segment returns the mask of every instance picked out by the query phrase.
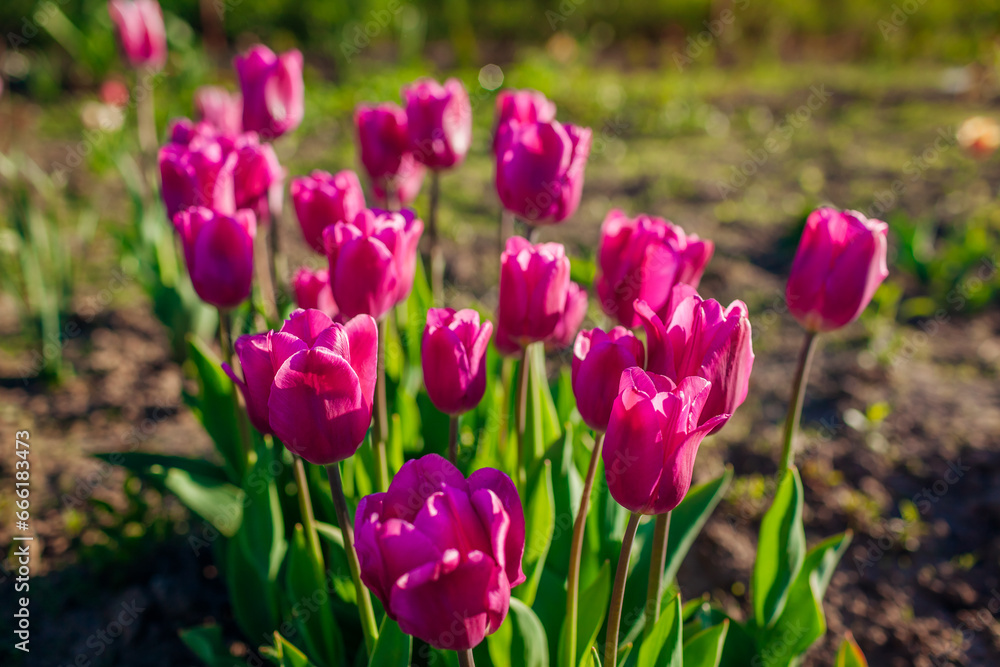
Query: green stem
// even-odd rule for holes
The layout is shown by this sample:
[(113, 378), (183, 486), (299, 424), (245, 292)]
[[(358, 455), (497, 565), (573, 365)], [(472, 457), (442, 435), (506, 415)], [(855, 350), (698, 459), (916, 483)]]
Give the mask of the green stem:
[(631, 513), (622, 542), (608, 614), (608, 624), (605, 651), (604, 667), (616, 667), (617, 661), (619, 632), (624, 594), (632, 545), (641, 515), (637, 513)]
[(814, 355), (817, 332), (807, 331), (803, 343), (798, 360), (798, 364), (792, 387), (792, 392), (784, 430), (784, 437), (781, 463), (777, 473), (779, 477), (794, 464), (794, 440), (799, 425), (810, 366)]
[(576, 653), (578, 613), (579, 581), (583, 544), (590, 500), (598, 461), (601, 456), (604, 434), (599, 432), (596, 438), (582, 492), (579, 510), (575, 519), (572, 537), (567, 585), (567, 613), (565, 622), (567, 630), (562, 650), (566, 665), (577, 665)]
[(374, 410), (374, 427), (373, 452), (376, 464), (377, 482), (377, 490), (383, 492), (387, 490), (389, 482), (388, 475), (386, 447), (386, 440), (388, 436), (388, 423), (386, 389), (385, 363), (387, 324), (387, 316), (378, 322), (377, 372), (376, 391)]
[(475, 667), (475, 661), (474, 663), (473, 653), (471, 649), (456, 651), (460, 667)]
[(320, 545), (304, 462), (298, 455), (293, 454), (295, 483), (297, 487), (300, 513), (310, 550), (313, 552), (316, 562), (321, 564), (324, 562), (322, 550)]
[(525, 437), (529, 370), (531, 343), (523, 347), (520, 366), (518, 372), (518, 384), (516, 398), (515, 414), (517, 437), (517, 486), (523, 493), (526, 482)]
[(514, 235), (514, 214), (504, 208), (505, 209), (501, 209), (501, 215), (499, 227), (499, 245), (501, 254), (505, 248), (506, 239)]
[(330, 482), (331, 491), (338, 522), (340, 526), (349, 567), (356, 590), (359, 613), (367, 652), (371, 655), (378, 637), (378, 629), (369, 592), (361, 580), (360, 566), (354, 544), (353, 523), (349, 514), (343, 488), (339, 463), (335, 462), (326, 466)]
[(452, 415), (450, 418), (449, 441), (449, 446), (448, 450), (449, 456), (449, 460), (452, 464), (457, 465), (459, 420), (459, 415)]
[(669, 511), (656, 517), (652, 547), (652, 552), (647, 593), (647, 602), (645, 612), (644, 636), (648, 637), (659, 617), (661, 601), (663, 592), (663, 579), (668, 542), (671, 513)]

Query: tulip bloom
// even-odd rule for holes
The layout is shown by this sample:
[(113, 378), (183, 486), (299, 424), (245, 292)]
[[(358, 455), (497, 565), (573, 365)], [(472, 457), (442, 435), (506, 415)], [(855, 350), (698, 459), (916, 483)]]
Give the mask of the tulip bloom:
[(278, 55), (264, 45), (255, 45), (244, 55), (237, 56), (234, 60), (243, 99), (243, 128), (248, 131), (255, 131), (267, 140), (272, 140), (298, 127), (304, 115), (303, 57), (300, 51), (294, 50)]
[(887, 224), (879, 220), (869, 219), (857, 211), (838, 211), (832, 208), (821, 208), (811, 213), (807, 220), (792, 267), (786, 290), (786, 301), (792, 315), (808, 330), (814, 332), (835, 330), (855, 320), (867, 306), (878, 287), (887, 276)]
[(515, 236), (508, 239), (501, 260), (496, 345), (503, 354), (515, 354), (530, 342), (543, 341), (553, 335), (565, 311), (570, 282), (570, 263), (563, 246), (557, 243), (545, 243), (533, 245), (525, 238)]
[(457, 166), (463, 161), (471, 143), (472, 123), (471, 105), (464, 85), (458, 79), (450, 78), (443, 85), (430, 78), (422, 78), (403, 88), (402, 94), (405, 104), (410, 149), (416, 159), (429, 168), (437, 170)]
[(339, 310), (334, 300), (330, 286), (328, 269), (313, 270), (303, 266), (294, 275), (291, 282), (297, 306), (302, 309), (316, 309), (322, 311), (331, 318), (336, 318), (339, 314)]
[(634, 367), (623, 372), (604, 440), (603, 458), (608, 486), (613, 498), (626, 509), (642, 514), (662, 514), (673, 510), (689, 491), (697, 450), (705, 436), (729, 416), (719, 415), (699, 424), (703, 408), (708, 398), (712, 383), (702, 377), (686, 377), (677, 385), (669, 378)]
[(484, 395), (486, 384), (486, 352), (493, 328), (489, 320), (480, 324), (479, 314), (475, 310), (465, 309), (457, 312), (447, 308), (433, 308), (428, 311), (426, 325), (423, 335), (421, 355), (425, 386), (432, 403), (441, 411), (452, 416), (457, 416), (476, 407)]
[(166, 63), (167, 47), (165, 29), (162, 13), (159, 3), (155, 0), (109, 0), (108, 7), (109, 14), (115, 27), (122, 50), (133, 67), (148, 67), (158, 70)]
[(364, 209), (350, 222), (342, 221), (326, 228), (323, 233), (324, 245), (329, 263), (329, 276), (334, 298), (345, 317), (367, 314), (380, 320), (392, 307), (406, 298), (411, 290), (416, 266), (416, 252), (423, 224), (410, 209), (397, 212)]
[(577, 335), (574, 345), (571, 374), (572, 386), (578, 409), (585, 423), (596, 431), (603, 432), (607, 430), (613, 405), (618, 395), (618, 388), (622, 373), (630, 367), (643, 367), (645, 363), (644, 344), (627, 329), (619, 326), (606, 333), (598, 328), (582, 331)]
[(231, 93), (222, 87), (214, 86), (202, 86), (195, 91), (194, 104), (198, 120), (208, 123), (220, 134), (234, 136), (243, 133), (242, 119), (243, 107), (242, 96), (238, 93)]
[(176, 214), (174, 224), (182, 243), (187, 268), (195, 290), (201, 299), (219, 308), (231, 308), (238, 305), (250, 296), (253, 273), (253, 242), (256, 231), (256, 222), (252, 212), (243, 208), (231, 216), (202, 207), (193, 207)]
[(409, 149), (409, 136), (406, 112), (396, 104), (385, 103), (372, 106), (362, 104), (357, 107), (354, 117), (360, 160), (372, 182), (375, 194), (384, 203), (388, 203), (391, 194), (402, 205), (412, 202), (417, 196), (426, 170)]
[(563, 221), (576, 211), (581, 198), (585, 168), (591, 145), (591, 129), (552, 121), (525, 124), (511, 123), (500, 126), (496, 141), (497, 149), (496, 188), (503, 206), (531, 224), (553, 224)]
[(354, 454), (364, 439), (371, 421), (376, 372), (377, 327), (372, 317), (361, 315), (343, 324), (333, 323), (328, 316), (317, 310), (296, 310), (278, 331), (241, 336), (234, 346), (245, 378), (242, 382), (228, 364), (223, 367), (243, 393), (251, 421), (262, 433), (272, 433), (282, 441), (289, 450), (314, 464), (325, 465), (346, 459)]
[(633, 301), (641, 298), (662, 318), (666, 318), (672, 287), (681, 283), (697, 287), (704, 270), (714, 251), (714, 244), (695, 235), (687, 235), (682, 228), (664, 219), (641, 214), (632, 219), (619, 210), (611, 210), (603, 222), (597, 259), (598, 269), (594, 284), (604, 312), (629, 329), (640, 325), (639, 317), (633, 309)]
[(284, 169), (280, 166), (273, 148), (270, 144), (261, 144), (256, 133), (248, 132), (236, 137), (232, 143), (232, 151), (237, 157), (234, 173), (234, 194), (237, 208), (248, 208), (254, 210), (260, 221), (270, 221), (272, 211), (277, 211), (281, 209), (283, 197)]
[(545, 97), (542, 93), (532, 90), (519, 90), (505, 89), (499, 93), (496, 99), (494, 134), (492, 149), (496, 154), (499, 135), (502, 127), (513, 122), (519, 124), (554, 121), (556, 113), (556, 105)]
[(238, 157), (232, 150), (231, 143), (215, 134), (211, 127), (204, 123), (194, 124), (185, 119), (172, 126), (171, 141), (160, 149), (158, 159), (162, 185), (161, 192), (168, 215), (172, 219), (178, 212), (193, 206), (203, 206), (222, 213), (231, 214), (236, 212), (235, 179)]
[(475, 647), (499, 628), (508, 612), (511, 589), (526, 580), (521, 566), (525, 543), (525, 524), (521, 501), (512, 480), (498, 469), (480, 468), (466, 480), (454, 466), (438, 455), (430, 454), (403, 464), (386, 491), (361, 498), (355, 518), (355, 538), (362, 580), (380, 600), (388, 616), (397, 622), (403, 631), (441, 649), (466, 650)]
[(323, 230), (328, 226), (341, 221), (346, 222), (353, 221), (359, 212), (366, 208), (364, 194), (356, 174), (348, 169), (333, 175), (325, 171), (315, 170), (310, 175), (293, 179), (290, 188), (296, 214), (306, 243), (317, 252), (324, 253)]
[(565, 348), (572, 343), (587, 313), (588, 300), (586, 291), (578, 284), (571, 281), (567, 293), (566, 302), (562, 313), (552, 334), (546, 341), (546, 346), (555, 349)]

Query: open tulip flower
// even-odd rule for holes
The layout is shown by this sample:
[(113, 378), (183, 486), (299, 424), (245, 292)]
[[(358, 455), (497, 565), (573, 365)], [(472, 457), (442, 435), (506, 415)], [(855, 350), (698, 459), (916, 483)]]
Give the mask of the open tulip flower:
[(245, 54), (235, 57), (234, 62), (243, 98), (243, 128), (247, 131), (255, 131), (267, 140), (272, 140), (298, 127), (302, 120), (304, 112), (303, 58), (300, 51), (294, 50), (278, 55), (266, 46), (255, 45)]
[(821, 208), (809, 214), (792, 267), (786, 290), (786, 301), (792, 315), (810, 332), (836, 330), (855, 320), (867, 306), (878, 287), (888, 275), (887, 260), (887, 224), (879, 220), (869, 219), (857, 211), (841, 211), (831, 208)]
[(410, 149), (410, 143), (406, 112), (400, 106), (390, 103), (374, 105), (358, 105), (354, 117), (360, 160), (372, 183), (375, 194), (383, 204), (388, 205), (393, 198), (402, 206), (411, 203), (419, 192), (426, 169), (414, 156)]
[(332, 176), (329, 172), (317, 170), (306, 176), (296, 178), (292, 180), (290, 191), (297, 217), (306, 243), (317, 252), (324, 254), (323, 231), (326, 227), (335, 223), (353, 221), (359, 212), (366, 208), (364, 194), (356, 174), (349, 170), (343, 170)]
[(602, 225), (600, 243), (597, 256), (598, 271), (595, 280), (595, 286), (603, 311), (628, 329), (640, 325), (640, 318), (633, 308), (635, 299), (642, 299), (662, 318), (666, 317), (672, 288), (677, 284), (687, 284), (697, 288), (704, 270), (714, 251), (714, 244), (695, 235), (688, 235), (678, 226), (664, 219), (641, 214), (632, 219), (618, 209), (609, 212)]
[(403, 88), (402, 94), (405, 104), (410, 151), (419, 162), (434, 170), (452, 168), (462, 163), (471, 143), (472, 123), (472, 112), (468, 94), (463, 84), (456, 78), (448, 79), (443, 85), (430, 78), (422, 78)]
[(242, 96), (238, 93), (232, 93), (219, 86), (202, 86), (195, 92), (194, 103), (197, 119), (205, 122), (212, 126), (218, 133), (231, 136), (243, 133), (242, 115), (243, 111)]
[(416, 250), (424, 225), (410, 209), (397, 212), (364, 209), (351, 221), (340, 221), (326, 228), (323, 234), (325, 248), (329, 264), (329, 275), (334, 299), (345, 317), (367, 314), (380, 320), (392, 307), (406, 298), (411, 290), (416, 266)]
[(510, 477), (494, 468), (479, 469), (466, 480), (454, 466), (438, 455), (430, 454), (405, 463), (393, 479), (386, 492), (365, 496), (358, 505), (354, 528), (362, 580), (380, 600), (388, 616), (397, 622), (402, 630), (438, 648), (462, 651), (473, 648), (499, 628), (508, 612), (511, 589), (526, 580), (521, 566), (525, 543), (525, 523), (521, 501)]
[(256, 223), (253, 213), (244, 208), (232, 215), (216, 212), (204, 207), (193, 207), (178, 213), (174, 218), (174, 225), (180, 237), (189, 274), (196, 293), (202, 300), (219, 308), (231, 308), (237, 306), (250, 296), (253, 273), (253, 242), (256, 231)]
[(543, 94), (534, 90), (520, 90), (506, 89), (497, 94), (493, 142), (492, 147), (493, 152), (497, 153), (497, 143), (501, 128), (511, 123), (518, 124), (541, 122), (549, 122), (555, 119), (556, 113), (556, 105)]
[(524, 237), (512, 237), (507, 240), (505, 250), (501, 256), (501, 269), (497, 318), (497, 347), (503, 354), (515, 354), (529, 343), (548, 339), (555, 331), (565, 312), (570, 283), (570, 263), (563, 246), (557, 243), (545, 243), (533, 245)]
[(166, 33), (161, 8), (157, 0), (109, 0), (108, 11), (116, 30), (121, 48), (131, 65), (136, 68), (143, 67), (158, 69), (162, 68), (166, 61), (167, 53)]
[(480, 324), (479, 313), (470, 309), (456, 311), (446, 308), (433, 308), (428, 311), (422, 342), (421, 357), (425, 386), (432, 403), (441, 411), (450, 415), (459, 415), (476, 407), (483, 397), (486, 386), (486, 351), (493, 329), (489, 320)]
[(294, 275), (291, 282), (297, 306), (303, 309), (315, 309), (320, 310), (332, 318), (338, 317), (339, 311), (333, 297), (330, 286), (328, 269), (324, 268), (315, 270), (302, 266)]
[(572, 386), (578, 409), (585, 423), (597, 432), (606, 432), (614, 403), (618, 396), (619, 383), (623, 372), (630, 367), (645, 367), (645, 352), (643, 344), (631, 331), (619, 326), (606, 333), (598, 328), (582, 331), (577, 335), (574, 345), (571, 374)]

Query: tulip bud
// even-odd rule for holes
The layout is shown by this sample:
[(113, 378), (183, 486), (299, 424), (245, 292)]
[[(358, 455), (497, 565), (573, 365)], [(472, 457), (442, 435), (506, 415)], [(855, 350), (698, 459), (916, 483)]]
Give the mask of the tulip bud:
[(182, 243), (186, 263), (195, 291), (202, 300), (220, 308), (233, 308), (250, 296), (253, 274), (253, 242), (256, 231), (256, 223), (252, 211), (241, 209), (231, 216), (202, 207), (193, 207), (176, 214), (174, 224)]
[(581, 199), (585, 168), (591, 145), (591, 130), (554, 121), (524, 124), (510, 123), (500, 126), (496, 141), (497, 149), (496, 188), (503, 206), (531, 224), (555, 224), (568, 218), (576, 211)]
[(232, 149), (237, 158), (234, 174), (234, 194), (237, 208), (248, 208), (253, 210), (261, 221), (270, 221), (272, 211), (280, 211), (283, 197), (284, 169), (280, 166), (273, 148), (270, 144), (261, 144), (255, 132), (248, 132), (233, 138)]
[(811, 213), (807, 220), (792, 267), (786, 290), (786, 301), (792, 315), (809, 331), (828, 331), (840, 328), (856, 319), (867, 306), (878, 287), (887, 276), (887, 224), (879, 220), (869, 219), (859, 212), (822, 208)]
[(326, 268), (313, 270), (303, 266), (295, 274), (292, 279), (292, 286), (295, 296), (297, 306), (302, 309), (316, 309), (322, 311), (332, 319), (339, 316), (339, 310), (334, 300), (329, 282), (329, 273)]
[(389, 103), (374, 105), (358, 105), (354, 115), (360, 159), (372, 183), (376, 197), (384, 204), (388, 205), (390, 199), (396, 199), (401, 206), (412, 202), (418, 194), (426, 169), (409, 150), (409, 136), (406, 113), (399, 106)]
[(454, 466), (440, 456), (431, 454), (406, 462), (392, 480), (387, 491), (362, 498), (355, 517), (355, 539), (363, 583), (380, 599), (387, 615), (398, 623), (402, 631), (441, 649), (466, 650), (476, 646), (501, 626), (508, 611), (511, 589), (526, 580), (521, 566), (525, 543), (525, 524), (521, 500), (511, 479), (498, 469), (481, 468), (466, 480)]
[(472, 123), (472, 110), (464, 84), (454, 78), (449, 79), (442, 85), (430, 78), (422, 78), (403, 88), (402, 96), (405, 102), (410, 150), (418, 161), (432, 169), (445, 169), (459, 165), (463, 161), (471, 143)]
[(587, 292), (576, 283), (571, 281), (568, 288), (566, 302), (556, 326), (551, 335), (546, 341), (546, 347), (552, 349), (563, 349), (572, 343), (587, 313), (587, 307), (588, 303)]
[(324, 253), (323, 231), (326, 227), (335, 223), (352, 221), (366, 206), (363, 192), (357, 176), (353, 171), (345, 170), (333, 175), (327, 172), (316, 170), (310, 175), (293, 179), (290, 190), (297, 217), (306, 243), (317, 252)]
[(198, 120), (208, 123), (219, 133), (232, 136), (241, 134), (243, 130), (242, 119), (243, 107), (242, 96), (238, 93), (231, 93), (222, 87), (214, 86), (202, 86), (195, 91), (194, 104)]
[(109, 0), (108, 11), (116, 30), (122, 51), (134, 68), (149, 67), (158, 70), (166, 63), (167, 47), (165, 29), (161, 8), (157, 0)]
[(203, 206), (222, 213), (231, 214), (236, 212), (235, 183), (238, 155), (206, 124), (196, 125), (185, 119), (176, 123), (171, 130), (171, 142), (161, 148), (158, 159), (162, 185), (161, 192), (168, 215), (171, 219), (179, 212), (193, 206)]
[(468, 308), (457, 312), (446, 308), (433, 308), (428, 311), (426, 325), (423, 335), (421, 355), (425, 386), (432, 403), (441, 411), (450, 415), (459, 415), (476, 407), (484, 395), (486, 384), (486, 352), (493, 328), (489, 320), (480, 325), (479, 313)]
[(596, 431), (602, 432), (606, 431), (614, 402), (618, 395), (618, 386), (622, 374), (627, 368), (645, 366), (645, 351), (642, 342), (624, 327), (616, 327), (607, 333), (598, 328), (582, 331), (577, 336), (574, 345), (571, 376), (572, 386), (578, 409), (585, 423)]
[(298, 127), (304, 115), (303, 57), (300, 51), (294, 50), (278, 55), (265, 46), (256, 44), (244, 55), (237, 56), (234, 60), (243, 99), (243, 130), (257, 132), (266, 140), (270, 141)]
[(329, 263), (329, 275), (334, 299), (346, 318), (365, 313), (380, 320), (389, 309), (406, 298), (411, 290), (415, 272), (417, 247), (424, 224), (408, 209), (398, 212), (364, 209), (350, 222), (342, 221), (326, 228), (323, 234), (324, 244)]
[(565, 310), (570, 281), (570, 263), (563, 246), (557, 243), (545, 243), (534, 245), (522, 237), (512, 237), (507, 240), (505, 250), (502, 254), (498, 304), (496, 346), (503, 354), (515, 354), (530, 342), (543, 341), (553, 334)]
[(697, 288), (704, 270), (714, 251), (714, 244), (695, 235), (687, 235), (682, 228), (664, 219), (641, 214), (632, 220), (620, 210), (610, 210), (603, 223), (597, 259), (598, 269), (594, 284), (604, 312), (629, 329), (638, 326), (639, 318), (632, 308), (635, 299), (643, 299), (661, 318), (666, 317), (672, 288), (677, 284), (687, 284)]
[(545, 97), (542, 93), (532, 90), (518, 90), (506, 89), (497, 94), (494, 130), (492, 149), (495, 155), (501, 128), (511, 123), (522, 124), (540, 122), (548, 123), (554, 120), (556, 115), (556, 105)]
[(669, 512), (678, 506), (690, 488), (697, 450), (705, 436), (729, 415), (719, 415), (699, 425), (701, 412), (709, 394), (711, 383), (700, 377), (686, 377), (677, 385), (669, 378), (632, 367), (621, 374), (619, 396), (615, 399), (604, 440), (603, 458), (608, 486), (613, 498), (629, 511), (653, 515)]

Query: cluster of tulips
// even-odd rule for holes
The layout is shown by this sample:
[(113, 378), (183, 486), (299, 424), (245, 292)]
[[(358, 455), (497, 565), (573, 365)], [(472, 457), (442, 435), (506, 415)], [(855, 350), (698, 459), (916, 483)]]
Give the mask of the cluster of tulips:
[[(696, 291), (715, 245), (660, 217), (612, 210), (603, 222), (593, 287), (601, 310), (617, 326), (579, 330), (588, 311), (588, 290), (570, 280), (570, 261), (562, 244), (532, 242), (540, 226), (565, 222), (580, 205), (591, 130), (558, 122), (555, 105), (538, 92), (505, 90), (498, 93), (493, 144), (497, 196), (507, 214), (527, 224), (528, 237), (510, 236), (502, 249), (495, 325), (474, 310), (428, 309), (421, 348), (424, 387), (433, 405), (451, 418), (449, 460), (432, 453), (408, 461), (391, 475), (385, 451), (388, 432), (385, 368), (386, 334), (394, 310), (412, 291), (424, 223), (411, 208), (429, 168), (432, 180), (429, 217), (431, 273), (442, 260), (435, 243), (438, 173), (461, 165), (472, 142), (472, 108), (461, 82), (420, 79), (402, 90), (403, 103), (359, 104), (354, 117), (359, 158), (377, 206), (370, 208), (356, 173), (319, 171), (292, 179), (289, 190), (305, 244), (327, 258), (328, 270), (300, 269), (290, 281), (299, 307), (276, 329), (238, 337), (225, 371), (239, 388), (250, 424), (294, 455), (298, 473), (304, 461), (326, 468), (369, 653), (380, 635), (370, 591), (402, 631), (440, 649), (457, 650), (460, 664), (472, 664), (472, 649), (501, 627), (511, 606), (511, 589), (525, 581), (526, 518), (523, 506), (529, 453), (524, 451), (527, 387), (532, 350), (572, 346), (571, 385), (579, 415), (596, 435), (575, 517), (566, 591), (565, 644), (575, 667), (583, 534), (599, 461), (611, 495), (629, 514), (608, 611), (603, 665), (617, 664), (623, 596), (634, 536), (643, 516), (654, 517), (653, 563), (645, 615), (648, 631), (660, 617), (670, 515), (689, 492), (698, 448), (705, 437), (721, 429), (747, 397), (754, 358), (749, 311), (741, 300), (726, 306)], [(254, 242), (257, 226), (279, 224), (286, 174), (269, 142), (296, 128), (303, 117), (302, 55), (255, 46), (235, 60), (241, 94), (204, 88), (196, 95), (197, 120), (174, 121), (159, 157), (163, 203), (177, 231), (193, 286), (200, 297), (225, 313), (252, 297), (254, 281)], [(787, 307), (808, 332), (792, 393), (779, 476), (795, 474), (792, 447), (816, 333), (841, 328), (859, 316), (886, 275), (886, 224), (851, 211), (822, 208), (809, 215), (787, 284)], [(458, 418), (481, 402), (487, 385), (487, 352), (491, 340), (499, 353), (521, 359), (511, 390), (518, 451), (512, 474), (486, 466), (465, 477), (456, 465)], [(157, 33), (142, 16), (160, 16), (153, 0), (111, 0), (123, 48), (134, 62), (162, 62)], [(378, 492), (362, 497), (353, 515), (345, 497), (340, 465), (358, 452), (370, 432)], [(300, 486), (303, 521), (315, 542), (307, 484)]]

